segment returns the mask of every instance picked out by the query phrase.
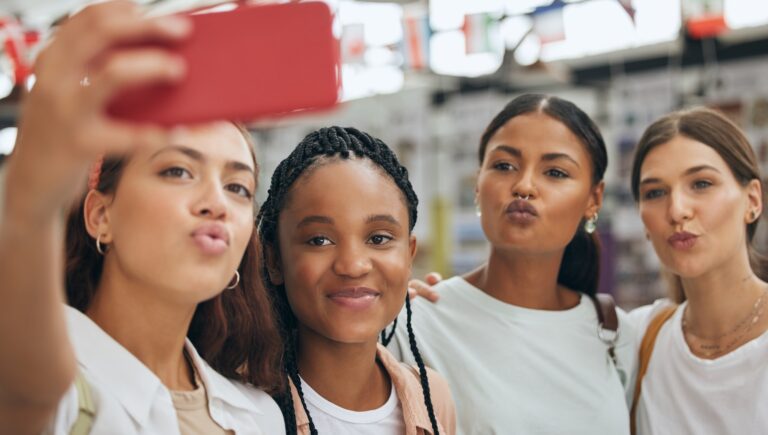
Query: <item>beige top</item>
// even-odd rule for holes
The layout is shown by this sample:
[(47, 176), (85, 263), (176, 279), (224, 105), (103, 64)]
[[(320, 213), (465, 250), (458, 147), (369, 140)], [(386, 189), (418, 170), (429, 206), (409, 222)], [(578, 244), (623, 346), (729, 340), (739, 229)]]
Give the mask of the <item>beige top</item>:
[(234, 435), (234, 431), (222, 429), (212, 418), (208, 409), (208, 402), (204, 385), (195, 370), (195, 377), (196, 389), (192, 391), (170, 391), (173, 404), (176, 411), (180, 428), (181, 435)]
[[(377, 357), (389, 375), (394, 387), (402, 408), (405, 427), (405, 435), (433, 435), (432, 428), (424, 402), (418, 369), (404, 364), (395, 359), (383, 346), (378, 345)], [(431, 369), (427, 368), (431, 396), (440, 434), (449, 435), (454, 435), (456, 431), (456, 415), (454, 405), (448, 385), (442, 377)], [(292, 394), (299, 435), (309, 435), (309, 421), (295, 386), (289, 379), (289, 383)]]

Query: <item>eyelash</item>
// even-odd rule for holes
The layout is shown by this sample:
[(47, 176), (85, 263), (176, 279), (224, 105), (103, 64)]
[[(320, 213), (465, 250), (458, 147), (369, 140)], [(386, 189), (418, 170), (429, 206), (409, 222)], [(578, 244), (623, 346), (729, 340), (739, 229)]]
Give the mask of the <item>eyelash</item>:
[(394, 237), (388, 235), (382, 234), (374, 234), (368, 239), (372, 241), (375, 238), (382, 238), (385, 240), (381, 243), (372, 243), (377, 246), (381, 246), (385, 245), (395, 239), (394, 238)]
[[(193, 177), (190, 171), (181, 167), (175, 166), (166, 169), (160, 172), (160, 176), (171, 178), (184, 178), (189, 179)], [(248, 199), (253, 199), (253, 193), (244, 185), (237, 183), (226, 184), (225, 188), (231, 192)], [(188, 175), (185, 178), (184, 175)]]
[[(191, 178), (191, 174), (188, 170), (181, 167), (171, 167), (160, 172), (160, 175), (166, 177), (178, 178), (182, 178), (183, 173), (185, 173)], [(180, 170), (182, 173), (179, 173)]]
[[(504, 171), (511, 171), (517, 169), (513, 164), (506, 162), (497, 162), (492, 165), (492, 168), (497, 170)], [(544, 173), (554, 178), (569, 178), (569, 174), (561, 169), (549, 169)]]
[(492, 168), (497, 170), (504, 171), (510, 171), (518, 169), (512, 164), (507, 162), (497, 162), (492, 165)]
[[(248, 199), (252, 199), (253, 195), (251, 191), (243, 185), (236, 183), (232, 183), (234, 184), (228, 184), (226, 187), (227, 189), (238, 195)], [(242, 192), (243, 193), (238, 193), (238, 191), (230, 189), (229, 189), (230, 187), (239, 188), (240, 192)]]
[[(307, 242), (310, 245), (318, 247), (325, 246), (329, 246), (327, 245), (333, 242), (327, 237), (323, 236), (315, 236), (310, 238)], [(393, 237), (388, 235), (382, 234), (373, 234), (369, 239), (369, 241), (373, 241), (376, 238), (381, 238), (385, 240), (378, 242), (371, 243), (376, 246), (382, 246), (395, 239)], [(321, 242), (328, 241), (328, 244)], [(316, 242), (320, 241), (320, 243)]]
[(566, 172), (562, 170), (558, 169), (550, 169), (546, 171), (547, 175), (548, 175), (554, 178), (569, 178), (569, 174)]
[(316, 241), (321, 240), (326, 240), (330, 242), (330, 241), (331, 240), (324, 236), (315, 236), (310, 238), (307, 242), (310, 245), (318, 247), (323, 246), (327, 246), (327, 244), (319, 244), (315, 243)]
[[(666, 193), (663, 189), (656, 188), (646, 191), (643, 195), (643, 200), (652, 200), (660, 197)], [(704, 190), (712, 186), (714, 184), (710, 181), (706, 180), (697, 180), (692, 183), (691, 187), (695, 190)]]

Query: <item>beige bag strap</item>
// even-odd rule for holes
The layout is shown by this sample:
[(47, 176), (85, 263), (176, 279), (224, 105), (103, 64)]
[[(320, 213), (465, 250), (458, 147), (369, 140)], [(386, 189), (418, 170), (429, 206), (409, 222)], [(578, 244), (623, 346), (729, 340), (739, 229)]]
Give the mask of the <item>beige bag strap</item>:
[(639, 365), (638, 369), (630, 414), (631, 434), (635, 435), (636, 431), (636, 413), (640, 395), (642, 381), (649, 365), (656, 340), (661, 328), (669, 318), (673, 315), (677, 308), (677, 305), (670, 305), (664, 307), (651, 321), (648, 326), (642, 340), (639, 352)]
[(78, 372), (75, 382), (76, 389), (78, 394), (78, 415), (76, 420), (70, 431), (70, 435), (88, 435), (95, 419), (96, 409), (91, 392), (90, 386), (81, 372)]

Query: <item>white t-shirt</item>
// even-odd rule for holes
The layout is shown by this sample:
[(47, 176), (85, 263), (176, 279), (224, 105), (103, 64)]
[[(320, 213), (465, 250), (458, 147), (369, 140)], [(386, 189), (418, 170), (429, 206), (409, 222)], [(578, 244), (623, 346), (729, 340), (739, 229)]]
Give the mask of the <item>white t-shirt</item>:
[[(643, 379), (636, 418), (639, 435), (655, 435), (670, 434), (679, 435), (768, 434), (768, 331), (728, 354), (712, 360), (699, 358), (690, 351), (682, 332), (682, 315), (685, 302), (660, 329), (646, 374)], [(653, 305), (639, 308), (630, 313), (631, 319), (635, 321), (641, 338), (651, 320), (663, 305), (660, 300)]]
[[(96, 414), (90, 434), (95, 435), (179, 435), (180, 429), (179, 422), (170, 392), (153, 372), (85, 315), (73, 308), (66, 307), (67, 327), (80, 370), (89, 385), (96, 410)], [(285, 432), (284, 423), (280, 409), (271, 397), (261, 390), (227, 379), (212, 369), (197, 353), (191, 343), (187, 340), (186, 349), (204, 386), (211, 418), (223, 429), (232, 431), (238, 435), (264, 435), (281, 434)], [(74, 384), (60, 402), (55, 418), (45, 433), (56, 435), (68, 435), (78, 416), (78, 394)]]
[(405, 431), (404, 419), (402, 414), (402, 410), (393, 384), (388, 401), (377, 409), (359, 412), (345, 409), (327, 400), (310, 387), (308, 383), (301, 379), (304, 398), (315, 427), (320, 434), (350, 435), (402, 435)]
[[(426, 365), (432, 367), (448, 381), (456, 404), (457, 416), (457, 434), (551, 434), (588, 435), (603, 434), (620, 435), (629, 433), (629, 423), (626, 384), (631, 385), (635, 362), (634, 331), (629, 330), (625, 313), (619, 310), (620, 336), (615, 350), (621, 369), (615, 367), (608, 354), (607, 347), (597, 336), (597, 316), (595, 307), (588, 297), (582, 296), (580, 304), (571, 309), (560, 311), (533, 310), (505, 303), (494, 298), (458, 276), (439, 283), (436, 287), (441, 299), (435, 304), (421, 298), (413, 300), (413, 325), (419, 349)], [(409, 350), (405, 311), (399, 317), (395, 338), (390, 346), (393, 354), (413, 365), (414, 358)]]

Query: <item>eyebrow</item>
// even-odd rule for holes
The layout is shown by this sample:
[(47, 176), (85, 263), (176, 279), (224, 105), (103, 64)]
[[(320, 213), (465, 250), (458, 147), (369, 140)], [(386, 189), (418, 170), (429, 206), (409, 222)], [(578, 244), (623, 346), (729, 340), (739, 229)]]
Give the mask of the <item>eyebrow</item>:
[[(172, 145), (161, 149), (154, 153), (150, 158), (151, 160), (164, 153), (173, 151), (181, 153), (196, 161), (201, 162), (207, 161), (205, 155), (199, 151), (192, 148), (180, 145)], [(245, 171), (255, 175), (255, 171), (250, 165), (237, 161), (232, 160), (225, 163), (225, 168), (237, 171)]]
[(298, 228), (309, 225), (313, 223), (328, 224), (333, 224), (334, 220), (330, 217), (317, 215), (311, 215), (303, 218), (296, 226)]
[[(580, 168), (579, 163), (573, 158), (569, 155), (565, 153), (547, 153), (542, 156), (542, 161), (552, 161), (562, 159), (568, 160), (578, 167)], [(522, 152), (518, 149), (512, 146), (508, 145), (499, 145), (490, 151), (492, 152), (498, 150), (503, 151), (513, 156), (513, 157), (522, 158)]]
[[(335, 221), (331, 218), (326, 216), (316, 215), (305, 216), (297, 225), (298, 228), (315, 223), (320, 224), (327, 224), (332, 225)], [(366, 223), (368, 224), (378, 222), (387, 222), (395, 225), (399, 225), (399, 221), (391, 215), (387, 214), (380, 214), (376, 215), (371, 215), (366, 218)]]
[(396, 218), (391, 215), (387, 214), (380, 214), (376, 215), (372, 215), (366, 218), (366, 223), (382, 222), (386, 222), (395, 225), (400, 225), (400, 222)]
[[(690, 168), (685, 171), (683, 175), (687, 176), (706, 170), (711, 170), (716, 172), (721, 173), (718, 169), (710, 165), (703, 164), (705, 165), (698, 165)], [(662, 180), (656, 177), (652, 177), (641, 180), (640, 185), (650, 184), (655, 183), (660, 183)]]

